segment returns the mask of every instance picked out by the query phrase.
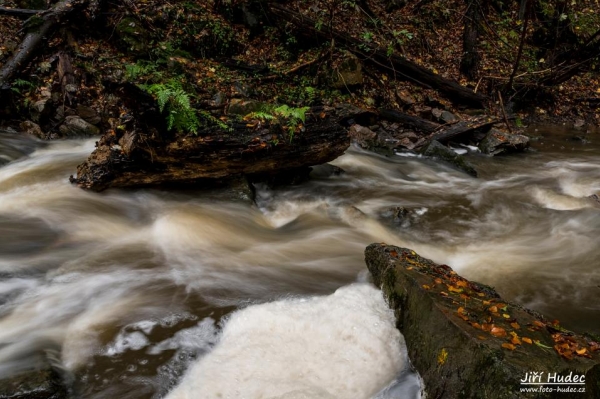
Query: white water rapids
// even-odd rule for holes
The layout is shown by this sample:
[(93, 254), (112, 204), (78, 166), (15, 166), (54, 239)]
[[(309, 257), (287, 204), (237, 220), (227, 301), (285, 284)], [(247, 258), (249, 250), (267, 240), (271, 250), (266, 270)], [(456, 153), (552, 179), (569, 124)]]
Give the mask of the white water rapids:
[[(374, 398), (420, 398), (417, 376), (411, 372), (401, 337), (379, 291), (369, 285), (362, 251), (373, 241), (408, 247), (437, 262), (449, 264), (464, 276), (493, 286), (507, 299), (539, 310), (568, 328), (600, 332), (600, 203), (588, 196), (600, 193), (600, 144), (600, 135), (592, 133), (587, 143), (569, 139), (579, 132), (540, 128), (541, 140), (533, 143), (536, 152), (506, 157), (469, 156), (480, 172), (478, 180), (421, 157), (396, 156), (388, 158), (353, 149), (333, 163), (347, 171), (341, 175), (321, 175), (306, 184), (275, 189), (258, 186), (256, 207), (199, 191), (110, 190), (101, 194), (86, 192), (68, 184), (68, 177), (93, 149), (94, 140), (43, 143), (13, 140), (0, 147), (0, 159), (11, 162), (0, 167), (0, 379), (31, 367), (41, 355), (50, 353), (73, 377), (74, 390), (83, 398)], [(397, 206), (407, 210), (398, 215)]]

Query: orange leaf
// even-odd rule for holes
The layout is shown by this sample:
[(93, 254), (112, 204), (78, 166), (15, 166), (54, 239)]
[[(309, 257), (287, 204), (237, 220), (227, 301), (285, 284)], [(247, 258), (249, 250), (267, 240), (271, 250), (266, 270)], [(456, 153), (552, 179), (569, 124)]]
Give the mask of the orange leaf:
[(535, 326), (543, 328), (544, 326), (545, 328), (545, 324), (537, 320), (536, 319), (533, 323)]
[(494, 327), (496, 326), (492, 327), (490, 332), (493, 336), (498, 337), (503, 337), (507, 335), (506, 330), (500, 327)]
[(393, 250), (394, 251), (390, 251), (389, 254), (393, 257), (397, 257), (398, 255), (398, 253), (397, 252)]
[(521, 340), (529, 344), (532, 344), (532, 340), (530, 338), (526, 337), (522, 337), (521, 339), (523, 339)]
[(520, 325), (516, 322), (514, 322), (510, 324), (513, 328), (518, 330), (519, 328), (520, 330)]
[(521, 341), (517, 336), (513, 336), (511, 339), (511, 343), (515, 345), (521, 345)]
[(428, 285), (424, 285), (426, 284), (422, 285), (422, 288), (426, 290), (428, 290), (432, 288)]
[(436, 284), (442, 284), (442, 280), (439, 278), (437, 278), (434, 280)]
[(492, 306), (488, 308), (488, 312), (489, 311), (493, 313), (497, 313), (498, 311), (498, 310), (497, 306)]
[(587, 351), (587, 349), (585, 348), (580, 349), (576, 350), (576, 353), (579, 355), (584, 355)]
[(516, 349), (516, 348), (513, 344), (507, 343), (503, 343), (502, 346), (503, 348), (508, 349), (512, 351)]
[(455, 285), (458, 287), (467, 287), (467, 282), (463, 280), (459, 280), (461, 281), (457, 281)]

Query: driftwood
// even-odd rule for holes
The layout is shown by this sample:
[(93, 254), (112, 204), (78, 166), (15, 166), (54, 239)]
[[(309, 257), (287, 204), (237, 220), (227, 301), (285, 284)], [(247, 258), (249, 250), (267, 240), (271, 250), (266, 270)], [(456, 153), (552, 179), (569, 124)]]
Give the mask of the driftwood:
[(21, 70), (29, 61), (35, 53), (39, 45), (44, 41), (48, 41), (47, 37), (68, 15), (74, 11), (79, 10), (88, 5), (89, 0), (64, 0), (56, 4), (50, 9), (35, 16), (36, 20), (31, 21), (37, 25), (32, 31), (27, 34), (20, 45), (18, 50), (14, 56), (6, 62), (0, 71), (0, 87), (6, 85), (15, 73)]
[(441, 143), (446, 143), (451, 140), (459, 138), (465, 135), (470, 134), (477, 130), (485, 131), (489, 130), (492, 126), (500, 121), (498, 118), (494, 118), (487, 116), (483, 116), (459, 122), (445, 129), (430, 136), (430, 141), (437, 141)]
[(388, 109), (380, 109), (380, 117), (387, 120), (400, 123), (408, 127), (413, 128), (426, 133), (431, 133), (437, 131), (441, 125), (424, 119), (399, 112), (394, 110)]
[(95, 150), (85, 162), (77, 167), (77, 177), (70, 180), (82, 188), (100, 191), (110, 187), (127, 187), (184, 184), (196, 184), (209, 186), (222, 181), (243, 176), (253, 177), (273, 173), (284, 174), (303, 168), (328, 162), (343, 154), (350, 144), (350, 139), (342, 123), (351, 116), (345, 108), (318, 107), (307, 111), (304, 127), (290, 136), (286, 126), (255, 120), (231, 122), (229, 131), (216, 126), (206, 127), (194, 135), (183, 136), (165, 134), (164, 121), (153, 98), (134, 85), (105, 82), (106, 87), (120, 97), (132, 112), (132, 118), (119, 122), (126, 128), (110, 131), (101, 138)]
[(473, 91), (452, 80), (447, 79), (403, 57), (394, 54), (389, 57), (385, 49), (375, 48), (368, 49), (364, 43), (336, 30), (323, 26), (320, 30), (315, 28), (316, 24), (315, 20), (293, 11), (279, 4), (272, 4), (269, 11), (275, 16), (289, 22), (299, 27), (300, 31), (313, 38), (317, 37), (327, 40), (333, 39), (337, 42), (347, 47), (350, 51), (363, 57), (365, 61), (396, 76), (413, 82), (421, 86), (438, 90), (454, 101), (476, 107), (482, 107), (487, 97)]

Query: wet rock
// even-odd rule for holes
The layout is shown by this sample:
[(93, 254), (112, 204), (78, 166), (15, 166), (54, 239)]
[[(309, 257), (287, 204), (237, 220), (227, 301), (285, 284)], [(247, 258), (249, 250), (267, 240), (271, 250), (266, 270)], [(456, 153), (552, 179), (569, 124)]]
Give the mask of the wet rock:
[(258, 112), (263, 111), (268, 107), (267, 103), (251, 100), (232, 99), (229, 105), (228, 114), (232, 114), (237, 115), (244, 116), (254, 112)]
[(310, 176), (308, 177), (317, 179), (324, 178), (329, 178), (329, 177), (342, 175), (345, 171), (341, 168), (330, 164), (321, 164), (323, 165), (318, 165), (311, 167)]
[(31, 121), (25, 121), (20, 124), (20, 129), (21, 127), (22, 131), (28, 134), (41, 139), (46, 139), (46, 135), (41, 129), (39, 125)]
[(580, 128), (584, 126), (586, 121), (580, 118), (578, 119), (576, 119), (573, 126), (576, 128)]
[(0, 380), (0, 399), (60, 399), (69, 397), (67, 391), (61, 382), (57, 373), (49, 369), (23, 373), (7, 379)]
[(337, 68), (332, 70), (330, 80), (330, 87), (337, 89), (342, 89), (354, 86), (361, 85), (363, 82), (362, 67), (361, 61), (353, 54), (349, 52), (343, 52), (343, 59)]
[(506, 133), (493, 127), (480, 142), (479, 148), (483, 154), (496, 155), (503, 153), (519, 152), (523, 151), (529, 147), (529, 138), (523, 135)]
[(441, 160), (474, 177), (477, 177), (477, 172), (473, 166), (463, 157), (455, 152), (453, 150), (434, 140), (432, 141), (421, 150), (422, 155), (434, 158)]
[[(0, 129), (0, 165), (3, 165), (22, 157), (33, 152), (41, 144), (29, 136), (24, 135), (10, 129)], [(0, 253), (1, 251), (2, 243), (0, 243)], [(2, 221), (0, 219), (0, 227)], [(0, 233), (0, 237), (4, 237)]]
[(92, 108), (87, 106), (79, 105), (78, 104), (76, 111), (77, 115), (84, 120), (89, 123), (93, 125), (97, 125), (101, 122), (101, 118), (97, 112)]
[(447, 124), (452, 123), (459, 121), (459, 118), (457, 117), (453, 114), (447, 111), (441, 109), (435, 108), (431, 110), (432, 115), (437, 122), (443, 123)]
[[(380, 287), (390, 307), (394, 310), (398, 326), (406, 340), (409, 356), (423, 380), (428, 397), (505, 399), (578, 397), (591, 399), (600, 397), (600, 344), (585, 336), (557, 328), (537, 313), (504, 300), (490, 287), (464, 279), (446, 265), (440, 265), (421, 257), (412, 250), (378, 243), (369, 245), (365, 252), (366, 263), (376, 285)], [(568, 394), (563, 392), (521, 392), (521, 381), (533, 372), (541, 373), (542, 381), (547, 382), (549, 375), (577, 377), (585, 381), (585, 393)], [(567, 353), (564, 347), (579, 348), (581, 356), (574, 351)]]
[(64, 123), (59, 127), (59, 131), (63, 137), (93, 136), (101, 134), (99, 128), (84, 120), (81, 117), (73, 115), (74, 116), (67, 116)]
[(415, 98), (408, 92), (404, 90), (400, 90), (396, 92), (396, 97), (401, 104), (408, 107), (414, 105), (416, 102)]
[(377, 134), (370, 129), (366, 127), (357, 124), (353, 124), (349, 129), (348, 133), (351, 138), (355, 142), (361, 147), (366, 149), (370, 149), (376, 144), (377, 138)]

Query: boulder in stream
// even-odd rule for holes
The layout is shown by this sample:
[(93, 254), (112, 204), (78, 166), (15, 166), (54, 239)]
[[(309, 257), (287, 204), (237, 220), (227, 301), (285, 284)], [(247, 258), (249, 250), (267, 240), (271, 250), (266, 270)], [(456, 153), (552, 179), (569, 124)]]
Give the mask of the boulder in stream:
[(445, 162), (462, 171), (474, 177), (477, 177), (477, 172), (473, 166), (463, 157), (444, 145), (435, 140), (433, 140), (421, 150), (422, 155), (438, 159)]
[(523, 151), (529, 147), (529, 138), (523, 135), (507, 133), (495, 128), (491, 128), (484, 138), (479, 142), (479, 148), (483, 153), (491, 155), (497, 155), (503, 153), (518, 152)]
[[(370, 244), (365, 251), (366, 262), (376, 285), (380, 287), (389, 305), (395, 312), (398, 327), (405, 337), (410, 358), (423, 379), (428, 397), (438, 398), (600, 398), (600, 343), (587, 336), (576, 334), (546, 320), (535, 312), (503, 300), (492, 288), (463, 278), (446, 265), (440, 265), (420, 256), (410, 249), (382, 244)], [(544, 385), (527, 385), (523, 383), (542, 383), (565, 382), (561, 387), (572, 391), (554, 392), (545, 391), (528, 392), (522, 389)]]

